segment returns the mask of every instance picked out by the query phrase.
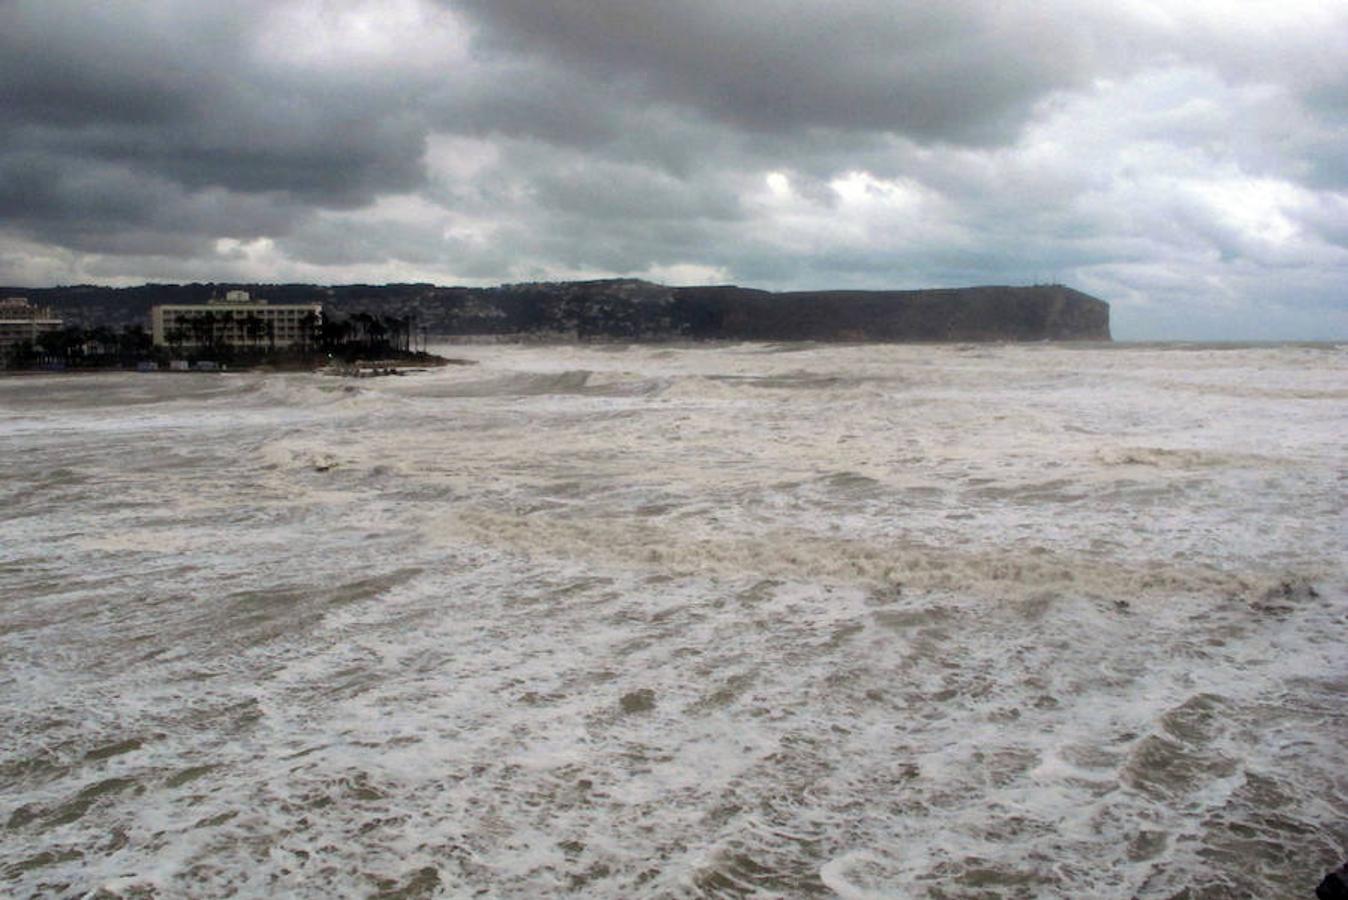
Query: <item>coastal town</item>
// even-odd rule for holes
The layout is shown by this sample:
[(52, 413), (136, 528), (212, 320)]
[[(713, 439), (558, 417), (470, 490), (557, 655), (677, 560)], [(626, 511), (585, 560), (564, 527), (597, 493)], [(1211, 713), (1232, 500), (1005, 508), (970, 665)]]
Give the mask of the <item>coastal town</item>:
[(202, 303), (156, 304), (149, 309), (148, 322), (127, 324), (118, 329), (105, 325), (86, 327), (68, 324), (52, 308), (31, 303), (27, 297), (17, 296), (0, 299), (0, 370), (54, 372), (82, 369), (130, 369), (140, 371), (219, 371), (232, 367), (331, 368), (344, 374), (391, 371), (406, 361), (430, 362), (436, 359), (425, 352), (425, 334), (411, 317), (382, 316), (366, 313), (325, 317), (322, 303), (273, 303), (243, 290), (229, 290)]

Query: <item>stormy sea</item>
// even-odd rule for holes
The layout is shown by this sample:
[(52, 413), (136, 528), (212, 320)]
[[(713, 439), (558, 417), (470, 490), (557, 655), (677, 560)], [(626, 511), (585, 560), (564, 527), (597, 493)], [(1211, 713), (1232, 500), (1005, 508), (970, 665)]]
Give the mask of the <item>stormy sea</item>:
[(73, 374), (0, 379), (0, 891), (14, 897), (533, 897), (1306, 898), (1348, 846), (1348, 351), (1332, 345), (713, 345), (453, 346), (440, 352), (474, 362), (396, 378), (350, 379), (304, 374)]

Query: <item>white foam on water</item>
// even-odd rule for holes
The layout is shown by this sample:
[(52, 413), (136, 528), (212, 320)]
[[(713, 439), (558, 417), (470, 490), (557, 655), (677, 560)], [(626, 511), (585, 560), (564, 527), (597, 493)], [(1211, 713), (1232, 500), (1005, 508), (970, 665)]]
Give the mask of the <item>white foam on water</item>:
[(0, 716), (0, 886), (14, 895), (461, 895), (966, 897), (1301, 896), (1344, 854), (1348, 589), (1344, 563), (1348, 353), (1333, 347), (820, 346), (747, 344), (676, 347), (453, 347), (478, 364), (358, 383), (306, 375), (100, 376), (0, 381)]

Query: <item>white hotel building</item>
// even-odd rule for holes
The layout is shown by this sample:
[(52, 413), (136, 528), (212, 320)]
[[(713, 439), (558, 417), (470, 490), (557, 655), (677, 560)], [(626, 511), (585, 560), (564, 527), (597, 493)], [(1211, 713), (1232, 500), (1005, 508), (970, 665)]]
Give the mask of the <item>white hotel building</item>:
[(33, 306), (23, 297), (10, 297), (0, 300), (0, 358), (6, 357), (13, 348), (24, 343), (35, 343), (41, 334), (61, 330), (64, 321), (54, 315), (50, 308)]
[(206, 344), (205, 323), (209, 321), (215, 344), (237, 347), (282, 348), (306, 341), (317, 342), (322, 319), (322, 305), (318, 303), (298, 304), (272, 304), (264, 299), (252, 299), (247, 291), (227, 291), (224, 298), (213, 299), (204, 304), (165, 304), (151, 308), (151, 328), (155, 346), (196, 347)]

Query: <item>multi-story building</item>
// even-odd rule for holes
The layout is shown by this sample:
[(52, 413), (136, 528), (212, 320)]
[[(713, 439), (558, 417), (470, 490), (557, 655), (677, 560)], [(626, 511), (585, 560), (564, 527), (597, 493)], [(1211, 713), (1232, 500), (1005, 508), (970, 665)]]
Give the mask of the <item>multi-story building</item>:
[(318, 303), (300, 304), (272, 304), (261, 298), (254, 299), (245, 291), (228, 291), (224, 298), (215, 298), (204, 304), (167, 304), (154, 306), (151, 310), (152, 337), (155, 345), (186, 348), (230, 346), (237, 348), (280, 348), (317, 342), (322, 320), (322, 305)]
[(49, 308), (33, 306), (25, 297), (11, 297), (0, 300), (0, 359), (8, 357), (14, 347), (25, 342), (35, 343), (41, 334), (60, 330), (63, 326), (62, 320), (56, 317)]

